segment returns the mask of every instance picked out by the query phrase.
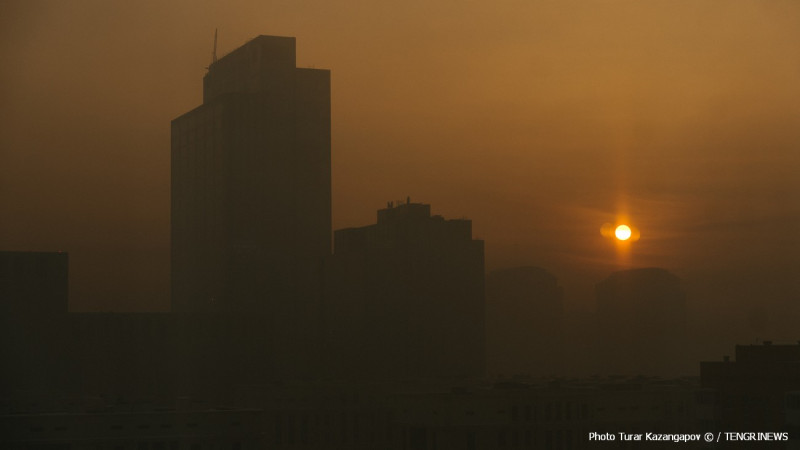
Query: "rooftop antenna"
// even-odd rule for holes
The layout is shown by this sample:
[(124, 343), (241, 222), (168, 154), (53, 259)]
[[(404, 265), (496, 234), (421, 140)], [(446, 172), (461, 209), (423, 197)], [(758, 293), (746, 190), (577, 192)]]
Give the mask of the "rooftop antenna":
[(212, 64), (217, 62), (217, 44), (218, 30), (219, 29), (215, 28), (215, 32), (213, 49), (212, 58)]

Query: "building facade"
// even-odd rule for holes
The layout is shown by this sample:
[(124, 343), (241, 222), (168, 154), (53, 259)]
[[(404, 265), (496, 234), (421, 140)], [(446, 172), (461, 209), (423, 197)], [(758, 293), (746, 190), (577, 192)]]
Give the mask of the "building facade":
[(68, 254), (64, 252), (26, 252), (0, 251), (0, 311), (4, 317), (34, 314), (65, 314), (68, 310)]
[[(800, 448), (800, 437), (796, 433), (800, 427), (798, 418), (800, 382), (800, 344), (774, 344), (770, 341), (765, 341), (760, 345), (736, 345), (734, 359), (727, 356), (721, 361), (707, 361), (700, 364), (701, 384), (707, 393), (704, 403), (713, 409), (714, 426), (723, 430), (752, 430), (760, 432), (789, 432), (789, 441), (770, 444), (774, 448)], [(753, 443), (744, 441), (737, 444), (731, 443), (732, 448), (752, 448)]]
[(386, 378), (463, 377), (478, 376), (484, 373), (485, 348), (484, 253), (484, 241), (472, 239), (472, 222), (466, 219), (450, 220), (430, 215), (430, 205), (406, 201), (378, 211), (376, 224), (363, 227), (337, 230), (334, 237), (334, 254), (326, 266), (324, 318), (325, 341), (330, 347), (329, 355), (336, 355), (337, 360), (325, 364), (330, 369), (341, 368), (358, 376)]
[(317, 300), (322, 261), (330, 252), (331, 217), (330, 98), (330, 72), (326, 70), (297, 68), (295, 60), (295, 38), (260, 36), (210, 64), (203, 85), (203, 104), (171, 122), (171, 186), (172, 308), (174, 312), (219, 311), (263, 312), (290, 322)]

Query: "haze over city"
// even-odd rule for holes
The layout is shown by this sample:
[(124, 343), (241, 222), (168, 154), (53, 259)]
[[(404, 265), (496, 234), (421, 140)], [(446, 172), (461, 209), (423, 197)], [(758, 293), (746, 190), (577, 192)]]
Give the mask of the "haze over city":
[[(297, 66), (331, 69), (333, 229), (368, 225), (387, 201), (406, 198), (431, 204), (434, 214), (472, 219), (474, 237), (486, 241), (486, 271), (521, 265), (542, 266), (558, 278), (568, 310), (593, 310), (595, 284), (617, 269), (660, 266), (682, 277), (690, 312), (707, 323), (709, 350), (761, 339), (794, 339), (792, 326), (800, 314), (800, 195), (800, 126), (800, 5), (792, 1), (672, 2), (405, 2), (401, 4), (306, 2), (267, 4), (252, 2), (7, 2), (2, 19), (0, 46), (5, 62), (0, 70), (0, 248), (70, 252), (70, 308), (74, 311), (148, 311), (169, 309), (170, 120), (201, 103), (201, 80), (211, 60), (214, 30), (219, 29), (218, 52), (221, 56), (259, 34), (297, 36)], [(624, 259), (615, 242), (600, 235), (600, 226), (624, 216), (642, 233)]]

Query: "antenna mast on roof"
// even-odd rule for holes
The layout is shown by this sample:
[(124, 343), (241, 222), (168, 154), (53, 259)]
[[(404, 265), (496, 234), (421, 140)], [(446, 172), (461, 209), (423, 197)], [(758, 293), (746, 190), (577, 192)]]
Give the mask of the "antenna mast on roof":
[(212, 59), (212, 64), (216, 62), (217, 60), (217, 37), (218, 29), (215, 28), (214, 44), (213, 48)]

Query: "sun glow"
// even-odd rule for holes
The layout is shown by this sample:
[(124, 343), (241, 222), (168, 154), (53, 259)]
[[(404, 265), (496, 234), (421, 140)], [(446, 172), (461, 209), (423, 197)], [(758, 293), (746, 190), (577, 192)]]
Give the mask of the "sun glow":
[(616, 238), (622, 241), (628, 240), (631, 236), (632, 235), (631, 228), (626, 225), (619, 225), (615, 230), (614, 235), (615, 233)]
[(629, 224), (617, 222), (617, 224), (607, 223), (603, 224), (600, 231), (602, 236), (615, 241), (619, 244), (634, 242), (638, 241), (640, 238), (640, 233), (637, 227)]

